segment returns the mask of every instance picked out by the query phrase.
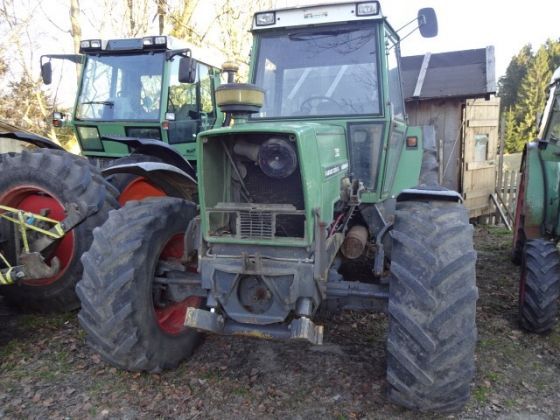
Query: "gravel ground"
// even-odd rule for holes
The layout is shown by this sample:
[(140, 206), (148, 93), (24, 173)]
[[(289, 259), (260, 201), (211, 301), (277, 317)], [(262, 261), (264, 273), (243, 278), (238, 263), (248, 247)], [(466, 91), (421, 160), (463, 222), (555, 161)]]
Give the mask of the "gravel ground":
[[(10, 314), (6, 308), (0, 308), (0, 396), (0, 418), (157, 418), (329, 418), (342, 419), (365, 418), (439, 418), (430, 413), (418, 415), (388, 403), (385, 397), (385, 336), (387, 324), (385, 315), (347, 312), (321, 322), (325, 325), (325, 345), (317, 346), (228, 337), (208, 336), (193, 358), (176, 369), (159, 375), (124, 372), (108, 366), (86, 347), (75, 314), (48, 316)], [(476, 231), (476, 245), (478, 252), (478, 283), (480, 294), (477, 314), (479, 333), (477, 352), (477, 371), (471, 400), (464, 411), (441, 418), (472, 418), (537, 419), (560, 418), (560, 328), (548, 336), (529, 335), (520, 330), (517, 323), (516, 292), (517, 268), (509, 262), (511, 235), (502, 229), (478, 227)]]

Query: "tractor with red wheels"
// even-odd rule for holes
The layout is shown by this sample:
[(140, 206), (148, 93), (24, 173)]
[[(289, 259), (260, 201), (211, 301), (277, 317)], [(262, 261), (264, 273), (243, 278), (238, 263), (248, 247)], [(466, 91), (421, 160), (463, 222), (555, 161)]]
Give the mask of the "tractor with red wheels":
[[(110, 210), (118, 208), (117, 192), (85, 158), (68, 153), (58, 145), (48, 139), (0, 122), (0, 141), (3, 147), (0, 162), (0, 293), (8, 302), (14, 305), (40, 311), (62, 311), (79, 308), (79, 303), (74, 290), (77, 279), (81, 276), (82, 268), (79, 258), (91, 245), (93, 228), (104, 223)], [(5, 146), (9, 142), (18, 152), (7, 152)]]
[[(3, 256), (0, 267), (4, 279), (0, 292), (8, 302), (17, 306), (44, 311), (60, 311), (76, 309), (80, 305), (75, 293), (75, 285), (82, 275), (81, 255), (91, 246), (93, 228), (104, 224), (110, 210), (118, 208), (128, 201), (154, 197), (168, 196), (196, 198), (196, 175), (195, 170), (196, 134), (201, 130), (223, 125), (224, 116), (215, 105), (214, 90), (220, 83), (221, 69), (206, 63), (216, 61), (204, 50), (187, 46), (172, 37), (150, 36), (142, 38), (121, 40), (83, 40), (80, 45), (80, 55), (53, 54), (41, 56), (41, 74), (46, 85), (52, 82), (52, 60), (66, 60), (81, 65), (81, 77), (74, 107), (70, 116), (55, 112), (52, 119), (55, 127), (68, 126), (73, 129), (84, 157), (71, 154), (47, 139), (2, 123), (3, 141), (20, 142), (17, 152), (0, 154), (0, 193), (1, 239), (0, 250)], [(44, 233), (56, 227), (58, 233), (54, 237)], [(205, 61), (194, 60), (192, 50)]]
[[(253, 43), (249, 84), (225, 84), (216, 89), (216, 100), (222, 111), (232, 117), (233, 125), (201, 132), (197, 138), (198, 207), (185, 196), (132, 201), (110, 214), (108, 220), (94, 232), (92, 247), (83, 255), (84, 273), (76, 289), (82, 305), (78, 318), (86, 333), (88, 344), (112, 365), (128, 370), (156, 372), (173, 367), (192, 354), (203, 334), (237, 335), (282, 340), (299, 340), (319, 346), (323, 341), (323, 326), (318, 324), (316, 314), (346, 309), (387, 312), (389, 320), (387, 343), (387, 375), (389, 399), (414, 410), (451, 411), (460, 409), (468, 401), (474, 370), (474, 355), (477, 333), (475, 321), (477, 295), (472, 228), (459, 194), (438, 185), (434, 127), (409, 127), (405, 113), (400, 71), (400, 37), (382, 13), (379, 1), (361, 1), (273, 10), (255, 14), (252, 25)], [(425, 37), (436, 36), (437, 26), (434, 9), (421, 9), (414, 21)]]
[(537, 333), (548, 333), (558, 322), (560, 299), (560, 257), (558, 249), (558, 243), (560, 236), (560, 67), (554, 72), (549, 88), (549, 95), (539, 129), (538, 138), (526, 145), (523, 154), (515, 217), (513, 249), (513, 261), (521, 265), (521, 273), (519, 285), (519, 309), (521, 325), (529, 331)]

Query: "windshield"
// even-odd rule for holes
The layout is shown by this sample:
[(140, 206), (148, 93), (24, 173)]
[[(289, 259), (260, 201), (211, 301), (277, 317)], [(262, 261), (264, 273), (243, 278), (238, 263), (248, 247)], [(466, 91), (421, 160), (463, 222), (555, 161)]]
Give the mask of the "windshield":
[(83, 75), (82, 88), (79, 97), (76, 118), (84, 120), (88, 119), (97, 120), (152, 120), (159, 119), (162, 77), (164, 58), (163, 52), (154, 54), (107, 56), (88, 56)]
[(546, 132), (545, 139), (552, 140), (556, 140), (556, 141), (560, 140), (560, 91), (556, 97), (555, 97), (553, 102), (552, 107), (550, 118)]
[(256, 118), (361, 114), (378, 114), (380, 110), (377, 68), (376, 27), (370, 24), (366, 26), (353, 27), (351, 30), (344, 26), (298, 30), (287, 32), (263, 34), (259, 44), (255, 83), (265, 90), (265, 104)]

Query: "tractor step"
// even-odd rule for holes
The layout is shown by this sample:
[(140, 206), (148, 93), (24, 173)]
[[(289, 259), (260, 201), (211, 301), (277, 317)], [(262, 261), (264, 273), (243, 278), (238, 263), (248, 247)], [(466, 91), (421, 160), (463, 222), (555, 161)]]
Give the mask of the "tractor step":
[(315, 325), (309, 318), (303, 317), (294, 320), (288, 325), (259, 325), (238, 323), (232, 320), (225, 320), (222, 315), (206, 310), (188, 307), (185, 320), (185, 326), (201, 331), (225, 335), (237, 335), (268, 339), (293, 340), (299, 340), (306, 341), (312, 344), (321, 345), (323, 342), (323, 326)]

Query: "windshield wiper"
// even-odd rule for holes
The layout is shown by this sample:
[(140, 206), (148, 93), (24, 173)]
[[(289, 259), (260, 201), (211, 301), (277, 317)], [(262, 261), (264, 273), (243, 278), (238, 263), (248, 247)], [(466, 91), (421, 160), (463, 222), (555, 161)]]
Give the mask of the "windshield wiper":
[(354, 29), (342, 29), (338, 30), (328, 30), (315, 32), (308, 32), (310, 31), (302, 32), (289, 33), (289, 39), (292, 40), (301, 41), (314, 39), (318, 39), (336, 36), (342, 34), (353, 32), (356, 30)]
[(112, 107), (114, 106), (114, 102), (112, 101), (85, 101), (87, 102), (83, 102), (79, 103), (82, 105), (89, 104), (99, 104)]

